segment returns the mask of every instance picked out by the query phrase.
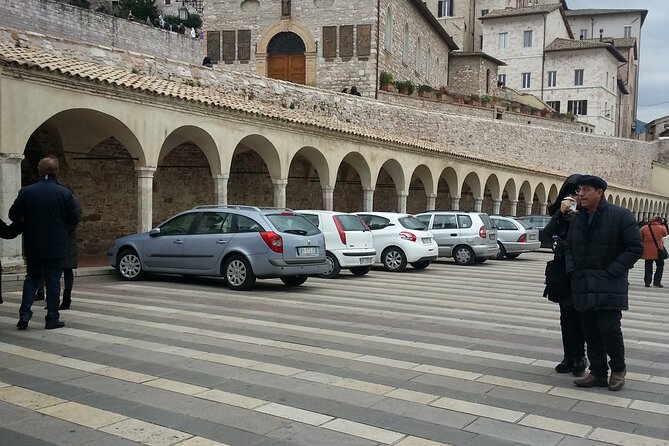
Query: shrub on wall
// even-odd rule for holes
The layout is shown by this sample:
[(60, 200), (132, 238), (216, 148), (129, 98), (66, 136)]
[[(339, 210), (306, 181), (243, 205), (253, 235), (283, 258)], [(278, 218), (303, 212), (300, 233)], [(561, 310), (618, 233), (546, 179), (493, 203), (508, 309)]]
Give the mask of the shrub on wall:
[(118, 7), (118, 11), (117, 15), (125, 19), (131, 12), (137, 21), (145, 21), (148, 17), (152, 20), (158, 16), (157, 8), (155, 4), (155, 0), (119, 0)]

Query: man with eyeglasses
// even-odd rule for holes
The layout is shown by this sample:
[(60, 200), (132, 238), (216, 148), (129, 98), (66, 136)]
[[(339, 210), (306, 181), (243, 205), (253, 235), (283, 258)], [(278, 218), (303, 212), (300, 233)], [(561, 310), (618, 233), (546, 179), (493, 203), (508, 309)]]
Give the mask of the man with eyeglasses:
[[(624, 387), (626, 371), (623, 336), (621, 328), (622, 311), (628, 309), (628, 272), (642, 255), (643, 247), (637, 223), (634, 217), (627, 209), (608, 203), (603, 196), (608, 184), (601, 178), (586, 174), (579, 179), (577, 192), (580, 200), (581, 211), (572, 222), (565, 247), (566, 270), (571, 279), (571, 285), (574, 308), (582, 312), (582, 321), (587, 347), (587, 353), (590, 364), (590, 374), (573, 382), (580, 387), (607, 387), (612, 391), (618, 391)], [(612, 376), (608, 379), (609, 366)], [(607, 355), (610, 359), (607, 365)]]

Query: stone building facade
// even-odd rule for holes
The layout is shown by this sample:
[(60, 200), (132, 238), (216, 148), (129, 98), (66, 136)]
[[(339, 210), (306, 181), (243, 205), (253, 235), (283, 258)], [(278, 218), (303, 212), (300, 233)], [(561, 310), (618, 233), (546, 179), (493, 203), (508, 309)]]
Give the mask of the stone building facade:
[(234, 70), (287, 80), (334, 91), (355, 85), (364, 96), (375, 97), (378, 75), (382, 70), (391, 73), (395, 79), (410, 80), (416, 84), (428, 83), (436, 86), (447, 81), (448, 53), (457, 47), (419, 0), (394, 0), (349, 2), (342, 0), (299, 0), (286, 3), (278, 0), (262, 2), (246, 0), (239, 4), (226, 2), (207, 5), (203, 16), (208, 56), (216, 63), (229, 66)]
[(458, 52), (452, 52), (449, 64), (449, 77), (450, 81), (449, 88), (453, 91), (464, 94), (470, 94), (496, 96), (498, 92), (498, 86), (497, 82), (498, 74), (498, 68), (505, 65), (505, 63), (483, 53), (477, 52)]

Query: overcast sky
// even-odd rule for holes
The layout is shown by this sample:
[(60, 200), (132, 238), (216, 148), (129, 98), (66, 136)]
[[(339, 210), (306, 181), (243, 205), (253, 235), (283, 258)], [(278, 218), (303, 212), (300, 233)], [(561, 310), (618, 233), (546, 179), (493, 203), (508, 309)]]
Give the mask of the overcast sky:
[(638, 119), (645, 122), (669, 115), (669, 48), (669, 30), (669, 1), (665, 0), (567, 0), (568, 9), (602, 8), (613, 9), (647, 9), (648, 13), (642, 29), (640, 56), (640, 77), (638, 111)]

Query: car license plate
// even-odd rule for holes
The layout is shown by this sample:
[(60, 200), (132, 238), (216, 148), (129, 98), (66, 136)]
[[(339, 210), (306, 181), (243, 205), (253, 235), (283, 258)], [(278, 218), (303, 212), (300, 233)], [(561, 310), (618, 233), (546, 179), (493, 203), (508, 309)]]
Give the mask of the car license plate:
[(297, 248), (297, 252), (298, 256), (317, 256), (318, 254), (318, 247), (312, 247), (314, 246), (310, 247), (299, 247)]
[(425, 244), (431, 244), (432, 238), (428, 237), (426, 238), (422, 238), (422, 242)]
[(535, 234), (531, 234), (533, 235), (530, 235), (530, 240), (534, 240), (536, 239), (536, 235)]
[(371, 258), (373, 257), (363, 257), (359, 259), (360, 264), (371, 264), (373, 259)]
[(490, 234), (490, 235), (489, 239), (491, 240), (495, 240), (496, 236), (495, 234)]

